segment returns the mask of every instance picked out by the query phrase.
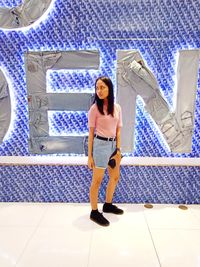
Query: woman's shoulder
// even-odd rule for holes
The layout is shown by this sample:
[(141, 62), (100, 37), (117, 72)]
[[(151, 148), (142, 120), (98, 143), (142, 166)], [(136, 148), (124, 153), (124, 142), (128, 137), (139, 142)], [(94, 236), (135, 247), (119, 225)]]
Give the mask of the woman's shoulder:
[(97, 106), (95, 102), (94, 105), (93, 103), (89, 110), (90, 111), (96, 111), (97, 110)]
[(119, 111), (121, 111), (121, 106), (117, 103), (114, 104), (115, 108)]

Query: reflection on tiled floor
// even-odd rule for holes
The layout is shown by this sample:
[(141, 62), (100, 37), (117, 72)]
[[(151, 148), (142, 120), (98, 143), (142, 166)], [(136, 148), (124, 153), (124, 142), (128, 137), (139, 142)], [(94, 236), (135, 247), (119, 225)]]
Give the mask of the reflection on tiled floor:
[[(102, 267), (158, 267), (200, 267), (200, 205), (188, 205), (188, 210), (180, 210), (177, 205), (154, 205), (152, 209), (146, 209), (143, 205), (133, 204), (124, 204), (118, 205), (124, 209), (125, 213), (121, 215), (105, 214), (105, 216), (110, 222), (110, 227), (102, 227), (89, 220), (90, 207), (89, 204), (55, 203), (0, 203), (0, 267)], [(103, 204), (99, 204), (100, 211)]]

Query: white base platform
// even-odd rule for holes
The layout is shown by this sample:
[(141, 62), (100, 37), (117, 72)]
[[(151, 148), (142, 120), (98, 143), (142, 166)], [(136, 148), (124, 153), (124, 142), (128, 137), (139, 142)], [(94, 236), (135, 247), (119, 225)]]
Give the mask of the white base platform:
[[(87, 157), (71, 156), (29, 156), (31, 157), (25, 156), (1, 156), (0, 159), (0, 165), (87, 165)], [(124, 157), (123, 159), (122, 157), (121, 165), (134, 166), (200, 166), (200, 158), (179, 158), (159, 157)]]

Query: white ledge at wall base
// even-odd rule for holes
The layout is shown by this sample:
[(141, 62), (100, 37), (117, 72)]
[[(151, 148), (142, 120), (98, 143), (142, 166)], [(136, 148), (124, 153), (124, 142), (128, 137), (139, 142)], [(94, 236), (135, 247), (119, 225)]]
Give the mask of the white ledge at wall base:
[[(87, 165), (87, 157), (71, 156), (1, 156), (0, 159), (0, 166), (3, 165), (69, 165), (73, 165), (71, 166), (78, 165)], [(200, 166), (200, 158), (184, 158), (158, 157), (123, 157), (121, 163), (122, 166)]]

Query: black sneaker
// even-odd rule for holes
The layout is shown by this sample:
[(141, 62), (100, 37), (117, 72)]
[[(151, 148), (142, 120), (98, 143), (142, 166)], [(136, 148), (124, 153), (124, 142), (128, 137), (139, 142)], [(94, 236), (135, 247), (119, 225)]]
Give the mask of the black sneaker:
[(104, 215), (97, 210), (92, 210), (90, 215), (90, 219), (98, 224), (102, 226), (109, 226), (110, 222), (109, 224), (109, 221), (103, 216)]
[(114, 205), (111, 203), (104, 203), (103, 208), (103, 212), (108, 213), (113, 213), (119, 215), (123, 214), (124, 212), (123, 210), (119, 208), (115, 205)]

